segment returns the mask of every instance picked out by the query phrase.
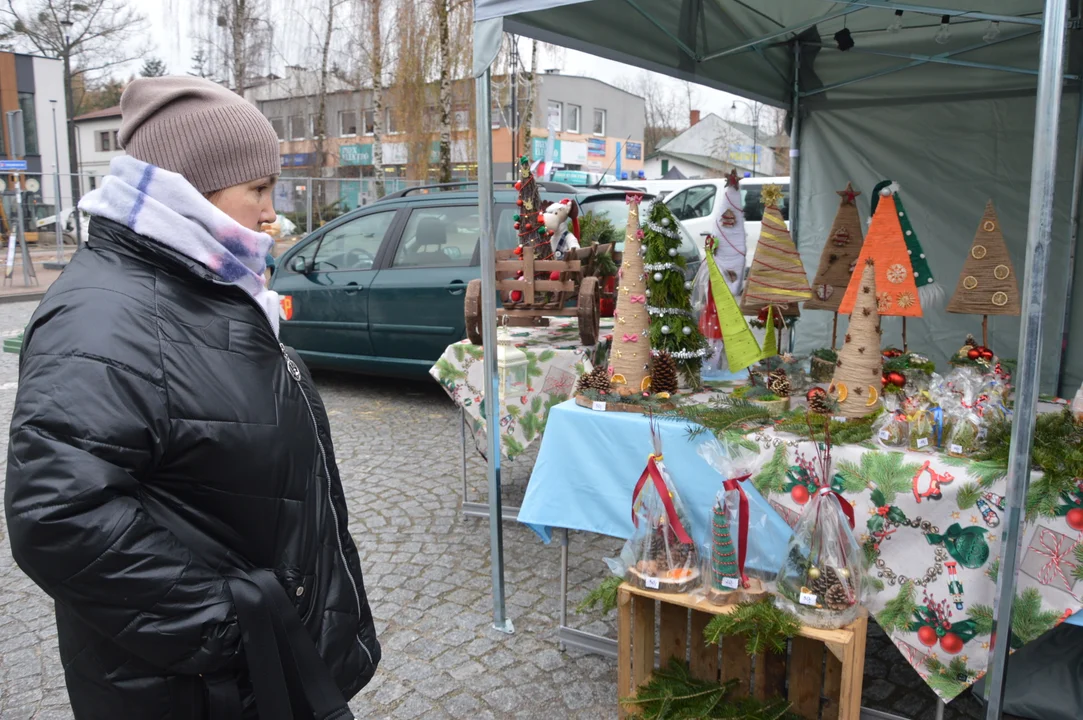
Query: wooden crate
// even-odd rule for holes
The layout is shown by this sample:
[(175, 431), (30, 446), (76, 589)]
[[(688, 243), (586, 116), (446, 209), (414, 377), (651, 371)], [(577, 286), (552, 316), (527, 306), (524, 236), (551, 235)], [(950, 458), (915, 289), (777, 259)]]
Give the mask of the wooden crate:
[[(694, 677), (717, 682), (738, 680), (736, 696), (761, 698), (784, 697), (792, 703), (791, 711), (808, 720), (859, 720), (866, 638), (867, 619), (864, 615), (849, 626), (834, 631), (806, 627), (792, 640), (788, 655), (764, 653), (750, 658), (745, 651), (746, 640), (742, 637), (724, 638), (721, 645), (707, 645), (703, 639), (703, 630), (714, 615), (732, 612), (733, 606), (714, 606), (693, 595), (672, 595), (639, 589), (626, 583), (618, 590), (618, 698), (634, 696), (637, 688), (648, 680), (658, 661), (666, 665), (672, 657), (686, 659)], [(627, 708), (620, 706), (620, 718), (632, 716)], [(659, 641), (656, 649), (656, 628)]]

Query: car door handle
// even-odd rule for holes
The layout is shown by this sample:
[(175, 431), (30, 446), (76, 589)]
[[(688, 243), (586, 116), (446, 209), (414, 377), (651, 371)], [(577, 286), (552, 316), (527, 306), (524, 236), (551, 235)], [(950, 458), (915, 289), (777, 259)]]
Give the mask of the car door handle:
[(354, 294), (364, 288), (356, 282), (349, 282), (346, 286), (345, 293), (349, 295)]
[(451, 295), (460, 295), (464, 293), (465, 287), (463, 281), (459, 280), (453, 280), (446, 288)]

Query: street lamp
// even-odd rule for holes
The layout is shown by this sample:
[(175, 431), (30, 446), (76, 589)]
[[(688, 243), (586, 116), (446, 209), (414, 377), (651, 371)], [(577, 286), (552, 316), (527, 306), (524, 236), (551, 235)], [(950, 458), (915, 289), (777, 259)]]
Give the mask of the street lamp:
[(746, 102), (734, 100), (731, 105), (731, 110), (736, 111), (738, 102), (748, 107), (753, 120), (753, 156), (752, 177), (756, 176), (758, 153), (757, 142), (758, 144), (758, 115), (755, 110), (754, 106)]

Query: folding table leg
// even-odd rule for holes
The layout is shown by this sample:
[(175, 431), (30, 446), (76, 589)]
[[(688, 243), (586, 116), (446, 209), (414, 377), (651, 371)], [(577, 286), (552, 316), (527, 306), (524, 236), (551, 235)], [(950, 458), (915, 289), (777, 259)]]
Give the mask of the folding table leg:
[[(561, 556), (560, 579), (560, 610), (559, 623), (560, 627), (567, 627), (568, 581), (569, 551), (569, 530), (565, 528), (561, 530)], [(566, 647), (563, 641), (559, 641), (558, 646), (560, 651), (565, 651)]]

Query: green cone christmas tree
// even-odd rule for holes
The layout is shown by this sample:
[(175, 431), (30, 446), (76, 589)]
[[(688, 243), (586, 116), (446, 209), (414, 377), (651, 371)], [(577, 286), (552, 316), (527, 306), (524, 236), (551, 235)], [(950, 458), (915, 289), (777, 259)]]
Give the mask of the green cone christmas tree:
[(711, 355), (711, 351), (694, 318), (690, 297), (692, 285), (684, 276), (685, 261), (678, 251), (681, 241), (678, 223), (665, 204), (658, 201), (651, 206), (646, 220), (642, 223), (647, 304), (647, 310), (651, 319), (649, 331), (652, 352), (668, 352), (676, 362), (686, 385), (694, 389), (701, 387), (700, 371), (703, 360)]
[(717, 592), (726, 593), (732, 592), (738, 589), (740, 580), (737, 551), (730, 530), (728, 513), (722, 496), (716, 500), (713, 513), (712, 526), (713, 541), (712, 546), (712, 589)]

